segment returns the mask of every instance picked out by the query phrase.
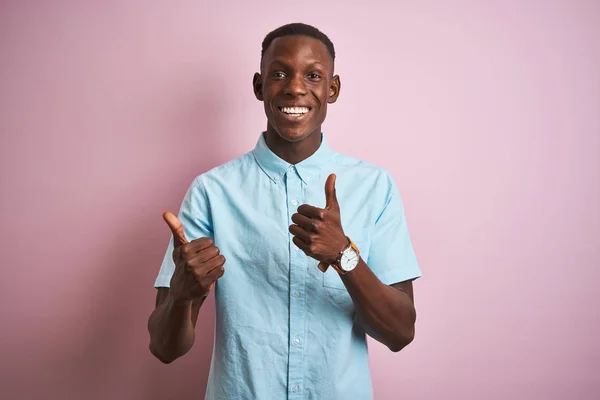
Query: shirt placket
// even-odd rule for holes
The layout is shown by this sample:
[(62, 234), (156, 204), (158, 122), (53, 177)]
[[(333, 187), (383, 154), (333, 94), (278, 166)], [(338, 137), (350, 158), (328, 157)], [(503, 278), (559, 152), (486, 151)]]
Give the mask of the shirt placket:
[[(305, 320), (305, 309), (306, 305), (305, 298), (306, 260), (306, 255), (292, 242), (293, 236), (290, 232), (289, 237), (290, 270), (289, 275), (290, 288), (289, 293), (290, 312), (288, 349), (289, 353), (288, 374), (288, 399), (302, 399), (304, 370), (303, 365), (304, 360)], [(297, 212), (298, 206), (304, 202), (302, 186), (302, 182), (294, 166), (291, 166), (286, 175), (286, 183), (288, 218), (289, 224), (294, 224), (291, 220), (292, 215)]]

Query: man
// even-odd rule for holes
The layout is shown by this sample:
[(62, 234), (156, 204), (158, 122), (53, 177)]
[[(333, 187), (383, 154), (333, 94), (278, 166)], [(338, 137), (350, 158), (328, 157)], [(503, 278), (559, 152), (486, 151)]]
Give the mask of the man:
[(382, 168), (331, 151), (321, 131), (328, 105), (336, 101), (340, 92), (340, 78), (334, 74), (335, 48), (327, 36), (312, 26), (292, 23), (269, 33), (263, 41), (260, 73), (255, 73), (253, 85), (256, 98), (263, 102), (268, 124), (253, 151), (197, 177), (187, 191), (178, 218), (167, 212), (164, 216), (173, 234), (155, 284), (158, 289), (156, 308), (149, 319), (150, 351), (166, 364), (185, 354), (194, 344), (198, 311), (212, 288), (216, 295), (216, 326), (214, 347), (206, 399), (372, 399), (365, 333), (397, 353), (413, 340), (415, 317), (412, 283), (420, 274), (407, 229), (402, 203), (392, 177)]

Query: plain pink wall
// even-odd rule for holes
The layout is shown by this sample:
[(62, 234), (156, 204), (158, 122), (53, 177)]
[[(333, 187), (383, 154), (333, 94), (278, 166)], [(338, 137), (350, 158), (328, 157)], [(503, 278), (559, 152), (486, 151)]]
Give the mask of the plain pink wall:
[(377, 399), (597, 399), (600, 395), (600, 323), (598, 283), (600, 279), (600, 4), (596, 1), (367, 1), (358, 7), (340, 2), (222, 1), (137, 2), (3, 1), (0, 6), (1, 294), (0, 389), (5, 399), (203, 399), (212, 344), (213, 299), (202, 311), (197, 343), (189, 355), (166, 367), (149, 355), (146, 322), (155, 302), (153, 284), (169, 235), (160, 215), (166, 209), (177, 211), (186, 188), (197, 174), (252, 149), (265, 122), (261, 104), (252, 97), (251, 79), (258, 66), (261, 40), (269, 30), (287, 22), (302, 21), (316, 25), (330, 35), (337, 48), (337, 70), (343, 81), (340, 101), (331, 108), (325, 130), (334, 149), (386, 167), (396, 178), (406, 206), (412, 239), (425, 277), (415, 284), (418, 320), (416, 341), (397, 355), (371, 340), (371, 361)]

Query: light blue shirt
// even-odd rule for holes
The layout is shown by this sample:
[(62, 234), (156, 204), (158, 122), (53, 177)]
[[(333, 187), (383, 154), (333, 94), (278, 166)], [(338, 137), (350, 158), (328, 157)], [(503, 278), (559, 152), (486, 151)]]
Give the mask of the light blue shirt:
[[(255, 400), (307, 399), (350, 400), (372, 399), (373, 395), (365, 333), (354, 321), (354, 305), (340, 277), (332, 267), (324, 274), (317, 268), (318, 262), (295, 247), (288, 229), (292, 216), (301, 204), (325, 208), (325, 181), (330, 173), (337, 174), (336, 189), (344, 232), (357, 244), (363, 259), (383, 283), (390, 284), (417, 278), (421, 275), (410, 240), (402, 202), (393, 178), (383, 168), (331, 151), (323, 134), (320, 148), (310, 157), (295, 165), (287, 163), (269, 150), (262, 133), (254, 150), (197, 177), (187, 191), (179, 213), (187, 238), (211, 237), (226, 258), (225, 273), (215, 286), (216, 326), (214, 347), (206, 395), (206, 399)], [(168, 287), (174, 268), (172, 257), (173, 245), (171, 239), (154, 287)]]

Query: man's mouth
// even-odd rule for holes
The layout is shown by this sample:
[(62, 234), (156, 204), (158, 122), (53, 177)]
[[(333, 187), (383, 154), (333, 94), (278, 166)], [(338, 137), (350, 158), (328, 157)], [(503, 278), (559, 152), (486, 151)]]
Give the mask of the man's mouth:
[(301, 118), (307, 114), (312, 109), (309, 107), (300, 106), (298, 107), (278, 107), (279, 111), (283, 114), (287, 116), (292, 118), (297, 119)]

